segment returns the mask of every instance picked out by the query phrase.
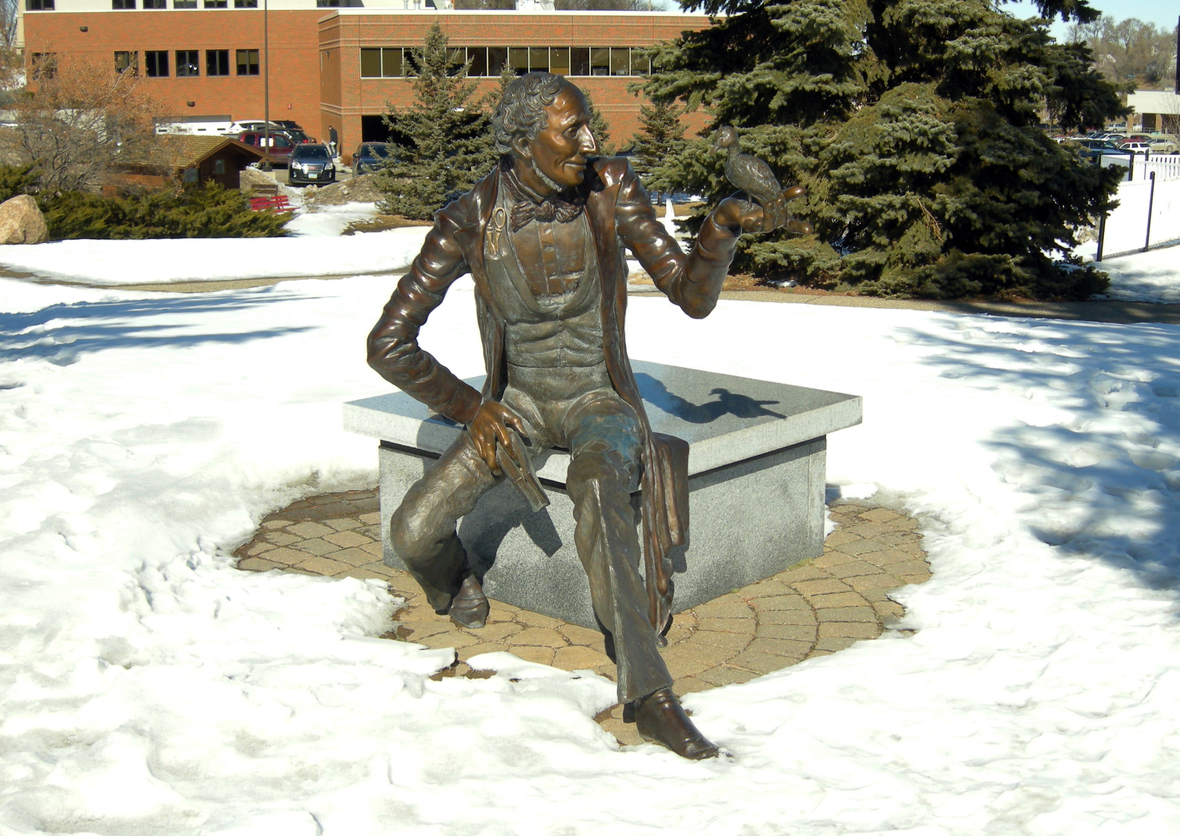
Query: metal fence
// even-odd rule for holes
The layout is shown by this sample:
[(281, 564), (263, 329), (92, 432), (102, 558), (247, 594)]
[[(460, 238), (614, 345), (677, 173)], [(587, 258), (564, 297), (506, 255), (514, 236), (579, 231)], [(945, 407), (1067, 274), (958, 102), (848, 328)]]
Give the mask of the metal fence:
[(1120, 183), (1116, 197), (1118, 205), (1100, 221), (1096, 260), (1137, 252), (1180, 242), (1180, 155), (1133, 154), (1129, 157), (1122, 155), (1100, 157), (1098, 163), (1104, 166), (1117, 165), (1127, 169), (1126, 179)]

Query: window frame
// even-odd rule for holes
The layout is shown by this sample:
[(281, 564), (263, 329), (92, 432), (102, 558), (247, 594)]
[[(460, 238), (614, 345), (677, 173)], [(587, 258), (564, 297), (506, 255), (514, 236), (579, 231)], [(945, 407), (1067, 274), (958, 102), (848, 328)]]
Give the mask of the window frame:
[(220, 77), (229, 77), (231, 73), (229, 58), (229, 49), (207, 49), (205, 52), (205, 77), (209, 78)]
[[(144, 50), (144, 73), (146, 77), (155, 78), (170, 78), (169, 50)], [(161, 58), (163, 63), (162, 72), (160, 65)]]
[[(191, 49), (189, 50), (174, 50), (175, 66), (176, 70), (175, 74), (177, 78), (195, 78), (200, 77), (200, 50)], [(194, 71), (188, 72), (189, 67)], [(182, 66), (186, 71), (181, 71)], [(189, 60), (190, 57), (196, 60)], [(180, 57), (184, 55), (184, 60)]]
[[(261, 53), (259, 49), (237, 49), (235, 52), (235, 75), (241, 77), (258, 77), (261, 73)], [(252, 53), (253, 57), (253, 62), (251, 65), (249, 58)], [(246, 56), (246, 61), (243, 63), (243, 56)], [(243, 73), (243, 65), (247, 71)], [(251, 66), (253, 70), (250, 73)]]

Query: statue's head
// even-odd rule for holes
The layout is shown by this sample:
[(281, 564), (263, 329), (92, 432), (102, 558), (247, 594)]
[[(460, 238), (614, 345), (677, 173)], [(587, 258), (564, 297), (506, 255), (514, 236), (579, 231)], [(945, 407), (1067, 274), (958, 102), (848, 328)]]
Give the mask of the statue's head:
[(511, 156), (519, 175), (533, 186), (543, 186), (538, 191), (559, 191), (582, 183), (589, 156), (597, 152), (597, 144), (589, 127), (590, 113), (583, 93), (563, 77), (545, 72), (534, 72), (522, 76), (509, 85), (493, 117), (496, 153)]

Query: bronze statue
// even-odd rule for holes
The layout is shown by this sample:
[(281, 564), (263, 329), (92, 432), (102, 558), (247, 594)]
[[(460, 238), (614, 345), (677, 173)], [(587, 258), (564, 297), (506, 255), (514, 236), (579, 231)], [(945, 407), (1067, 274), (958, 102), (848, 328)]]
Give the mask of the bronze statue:
[[(424, 590), (431, 605), (467, 628), (483, 627), (490, 608), (455, 531), (456, 523), (507, 470), (535, 509), (542, 504), (520, 435), (534, 448), (563, 447), (571, 454), (566, 486), (575, 510), (575, 547), (588, 576), (593, 607), (613, 646), (620, 703), (630, 704), (640, 734), (691, 760), (714, 757), (718, 750), (692, 725), (672, 691), (672, 679), (657, 649), (668, 624), (672, 593), (668, 550), (685, 541), (687, 519), (686, 444), (651, 432), (626, 352), (624, 329), (627, 278), (623, 248), (629, 249), (651, 275), (657, 287), (693, 318), (705, 317), (715, 307), (740, 231), (809, 230), (808, 225), (789, 219), (787, 202), (803, 193), (797, 187), (759, 205), (737, 196), (724, 199), (705, 221), (691, 254), (686, 256), (655, 216), (647, 193), (625, 158), (597, 158), (586, 100), (579, 89), (559, 75), (530, 72), (509, 85), (492, 121), (500, 162), (467, 193), (441, 210), (408, 274), (402, 278), (369, 338), (369, 364), (390, 382), (468, 430), (408, 492), (391, 520), (391, 545)], [(463, 382), (418, 346), (418, 331), (452, 282), (468, 272), (473, 276), (487, 374), (482, 393)], [(642, 486), (642, 548), (629, 495)], [(639, 569), (641, 554), (645, 560), (646, 590)]]

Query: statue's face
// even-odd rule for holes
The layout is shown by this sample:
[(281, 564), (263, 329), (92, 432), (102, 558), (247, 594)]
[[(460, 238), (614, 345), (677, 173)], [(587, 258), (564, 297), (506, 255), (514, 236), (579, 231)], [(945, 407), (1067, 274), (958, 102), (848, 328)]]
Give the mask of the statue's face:
[(579, 185), (584, 179), (588, 156), (597, 152), (597, 145), (589, 126), (591, 116), (583, 94), (571, 85), (567, 85), (546, 109), (547, 124), (534, 139), (523, 144), (522, 157), (533, 164), (531, 174), (542, 174), (541, 182), (549, 180), (547, 191), (555, 184), (559, 190)]

